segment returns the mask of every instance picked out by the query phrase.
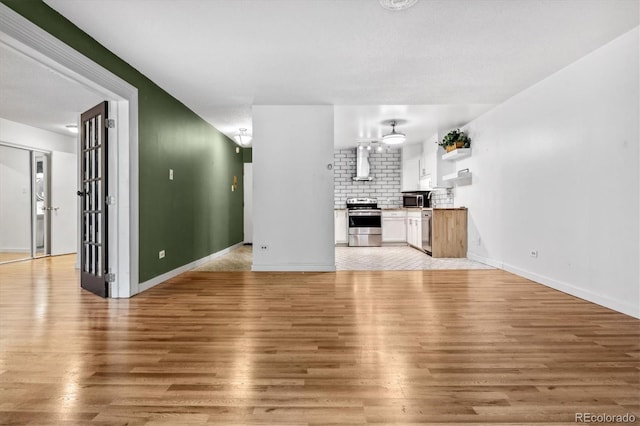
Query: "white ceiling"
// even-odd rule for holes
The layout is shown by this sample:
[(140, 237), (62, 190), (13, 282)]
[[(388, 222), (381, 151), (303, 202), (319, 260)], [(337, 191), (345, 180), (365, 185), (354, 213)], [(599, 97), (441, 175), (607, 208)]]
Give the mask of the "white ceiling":
[(101, 97), (95, 93), (74, 82), (36, 61), (16, 51), (12, 48), (0, 43), (0, 117), (65, 135), (72, 136), (65, 126), (71, 124), (76, 124), (80, 113), (84, 112), (101, 101)]
[(356, 138), (388, 131), (380, 122), (389, 118), (408, 120), (399, 130), (406, 133), (410, 141), (422, 140), (441, 130), (462, 124), (638, 25), (639, 0), (419, 0), (416, 5), (400, 13), (383, 9), (376, 0), (44, 0), (55, 9), (230, 137), (241, 127), (251, 128), (251, 105), (288, 104), (336, 104), (336, 146), (354, 145)]

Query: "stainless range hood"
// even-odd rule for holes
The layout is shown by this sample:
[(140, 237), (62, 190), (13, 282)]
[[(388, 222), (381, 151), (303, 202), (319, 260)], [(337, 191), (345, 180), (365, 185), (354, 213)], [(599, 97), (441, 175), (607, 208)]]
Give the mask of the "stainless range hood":
[(374, 179), (370, 175), (369, 150), (358, 147), (356, 150), (356, 176), (352, 177), (354, 181), (370, 181)]

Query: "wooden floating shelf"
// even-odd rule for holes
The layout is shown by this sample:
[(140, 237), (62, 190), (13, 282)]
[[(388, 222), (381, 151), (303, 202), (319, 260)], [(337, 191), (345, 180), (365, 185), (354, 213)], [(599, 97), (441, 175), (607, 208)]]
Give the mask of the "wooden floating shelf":
[(455, 150), (454, 150), (443, 155), (442, 154), (442, 159), (448, 161), (454, 161), (462, 159), (471, 156), (471, 148), (459, 148)]

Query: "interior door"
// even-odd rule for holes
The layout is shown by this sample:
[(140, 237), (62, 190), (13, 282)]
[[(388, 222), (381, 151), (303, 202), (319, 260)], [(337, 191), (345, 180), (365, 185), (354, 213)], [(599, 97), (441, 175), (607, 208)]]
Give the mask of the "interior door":
[(59, 152), (52, 152), (51, 157), (51, 251), (52, 256), (77, 252), (77, 237), (78, 233), (77, 212), (77, 198), (75, 191), (77, 176), (77, 156), (71, 153)]
[(81, 123), (82, 127), (78, 155), (80, 167), (81, 189), (77, 192), (81, 200), (81, 221), (80, 225), (81, 245), (81, 287), (103, 297), (108, 297), (108, 285), (106, 277), (106, 272), (108, 264), (107, 211), (106, 201), (108, 144), (106, 128), (108, 105), (106, 100), (81, 115)]
[(244, 163), (243, 187), (244, 197), (244, 244), (252, 244), (253, 240), (253, 223), (252, 219), (253, 217), (252, 208), (253, 196), (252, 191), (253, 187), (252, 168), (252, 163)]
[(49, 155), (43, 152), (32, 151), (32, 204), (33, 208), (32, 217), (33, 227), (32, 258), (38, 258), (50, 255), (50, 178)]

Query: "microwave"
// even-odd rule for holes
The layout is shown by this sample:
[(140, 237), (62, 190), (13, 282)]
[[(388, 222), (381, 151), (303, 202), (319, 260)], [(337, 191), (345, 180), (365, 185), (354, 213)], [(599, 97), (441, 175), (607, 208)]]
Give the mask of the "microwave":
[(420, 192), (408, 193), (402, 193), (403, 203), (403, 207), (408, 208), (422, 208), (429, 207), (429, 200), (428, 196), (429, 192), (427, 191)]

